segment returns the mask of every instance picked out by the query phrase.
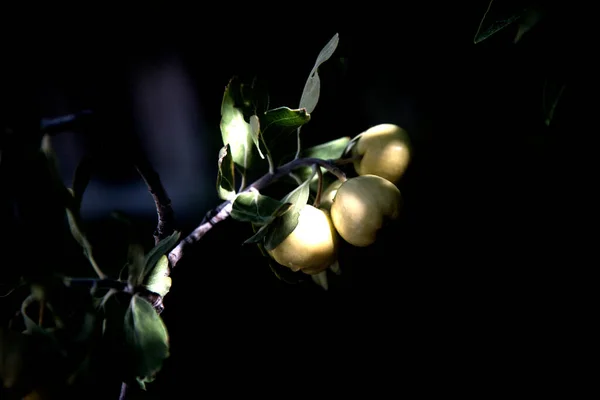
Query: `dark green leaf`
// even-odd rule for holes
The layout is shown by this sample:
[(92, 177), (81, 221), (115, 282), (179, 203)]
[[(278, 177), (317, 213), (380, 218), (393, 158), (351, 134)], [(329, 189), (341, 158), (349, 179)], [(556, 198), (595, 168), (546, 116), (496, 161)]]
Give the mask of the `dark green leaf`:
[(157, 243), (155, 247), (150, 250), (146, 256), (144, 261), (145, 269), (144, 275), (146, 279), (152, 274), (153, 270), (162, 256), (166, 254), (178, 243), (182, 233), (178, 231), (174, 231), (171, 235), (163, 239)]
[(288, 107), (281, 107), (272, 109), (263, 114), (261, 118), (261, 123), (263, 127), (263, 132), (272, 127), (283, 127), (295, 129), (309, 122), (311, 117), (304, 108), (296, 109), (295, 110)]
[(143, 383), (149, 381), (162, 367), (164, 361), (169, 355), (169, 339), (167, 329), (162, 320), (149, 302), (137, 295), (132, 296), (124, 318), (124, 337), (126, 346), (131, 352), (134, 362), (134, 372), (135, 376), (143, 387)]
[(545, 123), (548, 127), (550, 125), (554, 117), (555, 111), (560, 99), (562, 96), (566, 87), (566, 84), (561, 84), (548, 80), (546, 80), (544, 84), (543, 97), (543, 110), (545, 119)]
[(236, 90), (239, 94), (239, 82), (234, 78), (229, 83), (226, 88), (223, 99), (221, 109), (221, 118), (220, 127), (224, 146), (229, 144), (231, 149), (231, 153), (234, 163), (243, 168), (244, 171), (250, 168), (253, 156), (253, 143), (251, 127), (249, 123), (244, 119), (244, 115), (241, 109), (236, 107), (235, 100)]
[[(342, 137), (307, 149), (301, 152), (301, 158), (316, 158), (326, 160), (335, 160), (341, 158), (350, 141), (350, 137)], [(301, 168), (298, 168), (295, 172), (303, 181), (313, 174), (313, 167), (305, 167)], [(317, 181), (317, 175), (314, 175), (313, 182)], [(326, 170), (322, 168), (322, 172), (326, 174)]]
[(144, 248), (140, 243), (134, 242), (129, 244), (128, 251), (127, 259), (128, 271), (128, 282), (131, 286), (135, 287), (141, 284), (143, 280), (144, 276)]
[(158, 294), (163, 297), (168, 293), (171, 287), (172, 281), (170, 277), (169, 262), (167, 256), (163, 255), (158, 261), (155, 266), (151, 271), (146, 277), (144, 283), (145, 288), (150, 291)]
[(92, 172), (92, 159), (88, 157), (84, 157), (77, 166), (73, 177), (72, 184), (73, 195), (75, 199), (80, 206), (84, 192), (88, 185), (90, 181)]
[(481, 42), (503, 29), (507, 27), (519, 19), (528, 8), (521, 2), (511, 2), (501, 1), (497, 4), (494, 0), (490, 0), (487, 8), (481, 20), (474, 38), (474, 43), (476, 44)]
[(22, 302), (21, 309), (21, 313), (25, 327), (25, 332), (30, 333), (41, 330), (39, 326), (32, 318), (28, 316), (28, 307), (38, 301), (34, 295), (30, 295)]
[(235, 186), (235, 177), (234, 164), (231, 152), (230, 145), (227, 144), (219, 150), (218, 163), (217, 191), (220, 198), (224, 200), (230, 200), (235, 194), (236, 189)]
[(267, 111), (269, 107), (269, 97), (267, 89), (263, 82), (258, 80), (257, 78), (254, 78), (251, 84), (243, 83), (240, 84), (240, 91), (243, 104), (246, 111), (250, 114), (260, 115)]
[(74, 201), (73, 193), (72, 189), (67, 189), (71, 198), (70, 199), (66, 212), (71, 233), (74, 238), (81, 246), (84, 252), (84, 254), (96, 272), (99, 276), (103, 277), (103, 276), (93, 256), (92, 247), (84, 232), (82, 219), (81, 218), (78, 207)]
[(288, 209), (291, 205), (279, 201), (268, 196), (261, 195), (258, 191), (252, 191), (248, 192), (240, 193), (236, 198), (232, 206), (231, 217), (239, 221), (262, 225), (268, 223), (275, 218), (274, 215), (278, 213), (282, 209)]
[(313, 112), (318, 102), (320, 93), (320, 79), (318, 73), (318, 67), (332, 56), (338, 45), (339, 41), (339, 35), (337, 32), (320, 52), (305, 85), (301, 98), (299, 108), (305, 108), (308, 114)]
[[(271, 251), (281, 243), (297, 226), (300, 212), (307, 202), (310, 195), (310, 187), (309, 187), (312, 176), (305, 181), (281, 200), (282, 203), (291, 203), (292, 207), (284, 214), (276, 218), (270, 225), (271, 226), (265, 238), (264, 246), (267, 251)], [(316, 168), (314, 173), (316, 174)]]

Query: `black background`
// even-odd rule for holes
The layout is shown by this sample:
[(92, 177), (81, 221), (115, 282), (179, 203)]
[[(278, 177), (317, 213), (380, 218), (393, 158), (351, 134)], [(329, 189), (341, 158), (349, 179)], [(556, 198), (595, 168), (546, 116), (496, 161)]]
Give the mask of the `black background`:
[[(205, 394), (285, 393), (324, 384), (335, 392), (359, 389), (398, 391), (395, 383), (409, 356), (412, 374), (420, 381), (434, 357), (438, 366), (448, 360), (441, 354), (458, 352), (463, 343), (475, 343), (491, 332), (505, 331), (507, 337), (562, 307), (562, 297), (571, 290), (567, 272), (580, 252), (574, 225), (585, 224), (580, 199), (587, 142), (585, 52), (573, 44), (578, 35), (575, 10), (557, 6), (518, 45), (512, 43), (516, 27), (510, 27), (475, 46), (473, 37), (487, 4), (461, 9), (440, 5), (332, 6), (326, 12), (319, 3), (271, 8), (220, 5), (212, 9), (149, 7), (121, 18), (104, 18), (103, 13), (41, 20), (31, 32), (22, 27), (6, 40), (3, 115), (13, 126), (36, 126), (44, 116), (90, 108), (98, 113), (103, 128), (93, 132), (92, 144), (106, 146), (111, 160), (97, 178), (123, 185), (139, 179), (124, 167), (127, 151), (146, 139), (136, 126), (132, 110), (131, 74), (138, 67), (158, 64), (167, 56), (179, 56), (188, 72), (209, 129), (197, 133), (213, 158), (205, 162), (206, 187), (201, 209), (175, 209), (178, 226), (184, 234), (192, 230), (206, 211), (219, 202), (213, 189), (219, 140), (219, 107), (225, 85), (233, 74), (266, 78), (274, 105), (295, 106), (319, 50), (338, 31), (341, 42), (334, 58), (322, 66), (322, 97), (306, 130), (307, 143), (315, 144), (346, 135), (352, 136), (377, 123), (392, 122), (409, 129), (415, 150), (414, 162), (400, 185), (406, 204), (404, 218), (375, 245), (366, 249), (345, 248), (341, 256), (342, 274), (325, 293), (310, 282), (290, 286), (276, 279), (255, 249), (240, 245), (252, 232), (231, 220), (218, 225), (173, 272), (173, 288), (165, 300), (164, 319), (171, 333), (172, 355), (147, 395), (165, 399), (176, 392)], [(57, 247), (49, 232), (28, 226), (3, 245), (2, 269), (15, 278), (24, 253), (33, 265)], [(119, 236), (117, 225), (108, 219), (89, 220), (91, 238), (105, 262), (123, 257), (110, 249)], [(545, 126), (542, 102), (544, 82), (547, 78), (568, 84), (551, 126)], [(134, 216), (149, 247), (156, 215), (142, 212)], [(39, 254), (27, 254), (31, 240), (41, 241)], [(66, 100), (58, 111), (53, 100), (58, 93)], [(106, 386), (107, 395), (118, 392), (118, 384)]]

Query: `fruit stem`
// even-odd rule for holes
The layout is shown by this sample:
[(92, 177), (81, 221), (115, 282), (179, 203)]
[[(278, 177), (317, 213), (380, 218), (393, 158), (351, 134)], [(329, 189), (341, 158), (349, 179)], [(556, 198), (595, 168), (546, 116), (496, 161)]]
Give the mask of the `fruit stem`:
[(318, 208), (320, 204), (323, 186), (323, 174), (320, 166), (315, 166), (318, 178), (317, 189), (313, 206)]

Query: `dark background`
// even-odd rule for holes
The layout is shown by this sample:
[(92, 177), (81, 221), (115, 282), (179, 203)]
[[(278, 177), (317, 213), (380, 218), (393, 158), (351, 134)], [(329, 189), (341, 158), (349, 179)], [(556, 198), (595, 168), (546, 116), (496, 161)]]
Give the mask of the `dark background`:
[[(472, 40), (487, 4), (461, 9), (431, 4), (359, 7), (340, 6), (335, 14), (315, 4), (267, 9), (218, 6), (213, 10), (148, 7), (135, 16), (109, 19), (91, 12), (84, 18), (44, 19), (31, 37), (22, 29), (6, 42), (2, 117), (12, 126), (35, 128), (42, 118), (93, 108), (99, 120), (95, 128), (61, 133), (53, 138), (64, 179), (67, 183), (80, 156), (91, 150), (104, 161), (84, 199), (83, 210), (101, 265), (118, 265), (125, 255), (113, 249), (125, 235), (109, 214), (115, 208), (130, 215), (150, 248), (156, 216), (151, 197), (127, 161), (133, 148), (143, 148), (158, 170), (173, 201), (178, 227), (185, 234), (191, 231), (207, 211), (219, 203), (214, 187), (219, 139), (220, 104), (225, 86), (233, 74), (266, 79), (273, 105), (295, 107), (319, 51), (337, 31), (341, 37), (337, 52), (321, 69), (322, 95), (310, 123), (303, 131), (306, 145), (359, 133), (377, 123), (395, 123), (409, 130), (414, 146), (414, 161), (400, 185), (405, 201), (404, 218), (375, 245), (366, 249), (345, 248), (340, 257), (343, 273), (326, 293), (310, 282), (290, 286), (276, 279), (255, 248), (240, 245), (252, 232), (232, 220), (219, 224), (173, 272), (173, 288), (165, 300), (164, 319), (171, 333), (172, 355), (148, 394), (160, 398), (180, 393), (282, 393), (323, 383), (333, 390), (393, 390), (394, 371), (409, 354), (417, 380), (431, 356), (456, 352), (455, 335), (468, 342), (493, 331), (506, 330), (508, 336), (559, 308), (570, 283), (567, 272), (579, 253), (575, 224), (585, 224), (579, 199), (585, 170), (587, 81), (583, 65), (587, 54), (572, 44), (579, 36), (575, 7), (555, 6), (543, 21), (514, 45), (515, 27), (510, 27), (475, 46)], [(54, 249), (75, 247), (41, 222), (23, 227), (3, 223), (3, 231), (12, 237), (2, 245), (6, 282), (15, 281), (19, 263), (35, 264), (48, 256), (68, 265)], [(545, 80), (568, 84), (550, 127), (544, 124), (543, 90)], [(30, 253), (31, 242), (41, 243), (37, 254)]]

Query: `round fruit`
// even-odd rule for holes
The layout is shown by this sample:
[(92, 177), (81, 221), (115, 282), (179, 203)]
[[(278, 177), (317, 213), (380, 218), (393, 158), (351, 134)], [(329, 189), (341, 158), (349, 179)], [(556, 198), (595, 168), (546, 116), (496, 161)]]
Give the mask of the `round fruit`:
[(352, 156), (357, 158), (354, 162), (354, 168), (358, 175), (366, 175), (370, 174), (379, 176), (388, 180), (393, 183), (397, 183), (404, 174), (411, 159), (411, 152), (409, 138), (407, 132), (399, 126), (392, 124), (381, 124), (372, 127), (361, 134), (361, 135), (352, 149)]
[(337, 235), (332, 223), (328, 212), (307, 204), (301, 209), (298, 224), (292, 233), (285, 238), (277, 247), (268, 252), (275, 261), (284, 266), (288, 267), (294, 271), (300, 270), (309, 274), (315, 274), (324, 270), (334, 263), (337, 257)]
[(399, 189), (389, 181), (376, 175), (365, 175), (352, 178), (343, 183), (338, 190), (331, 207), (331, 217), (335, 228), (342, 238), (349, 243), (358, 247), (365, 247), (375, 242), (377, 233), (383, 226), (386, 221), (397, 219), (399, 216), (402, 200)]
[(343, 182), (337, 178), (336, 180), (326, 187), (323, 191), (321, 195), (320, 208), (324, 209), (329, 211), (333, 202), (333, 200), (339, 188)]

